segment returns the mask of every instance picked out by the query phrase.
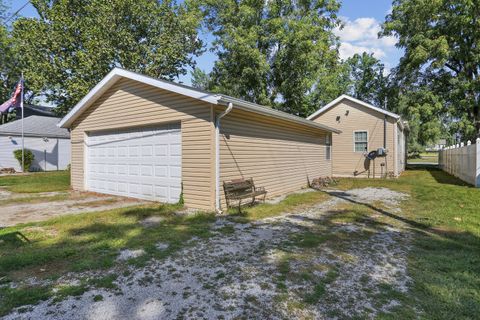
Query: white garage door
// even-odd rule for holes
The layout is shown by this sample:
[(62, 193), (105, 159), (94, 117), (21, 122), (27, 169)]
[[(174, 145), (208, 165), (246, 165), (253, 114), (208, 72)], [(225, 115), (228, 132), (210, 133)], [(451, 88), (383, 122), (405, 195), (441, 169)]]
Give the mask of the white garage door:
[(86, 182), (88, 190), (97, 192), (172, 203), (178, 202), (181, 191), (181, 135), (180, 124), (170, 124), (159, 127), (138, 128), (126, 130), (95, 132), (89, 134), (87, 142), (87, 163)]

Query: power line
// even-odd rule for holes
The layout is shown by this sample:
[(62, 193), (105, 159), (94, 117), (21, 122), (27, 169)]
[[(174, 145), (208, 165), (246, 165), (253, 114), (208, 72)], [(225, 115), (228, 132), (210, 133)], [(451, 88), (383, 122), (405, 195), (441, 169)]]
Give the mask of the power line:
[(23, 9), (30, 3), (30, 0), (29, 0), (21, 7), (13, 14), (4, 22), (5, 25), (13, 18)]

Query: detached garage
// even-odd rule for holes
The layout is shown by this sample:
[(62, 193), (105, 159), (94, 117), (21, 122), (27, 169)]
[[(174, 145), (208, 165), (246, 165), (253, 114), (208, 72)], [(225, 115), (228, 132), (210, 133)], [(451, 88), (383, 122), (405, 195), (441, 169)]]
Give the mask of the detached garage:
[(299, 117), (220, 94), (213, 94), (185, 86), (115, 68), (80, 101), (60, 123), (61, 127), (71, 129), (72, 163), (72, 188), (171, 203), (177, 202), (182, 194), (187, 207), (208, 210), (225, 210), (222, 181), (253, 178), (256, 185), (265, 187), (270, 197), (292, 192), (308, 185), (309, 181), (317, 177), (331, 175), (331, 162), (326, 143), (337, 130)]

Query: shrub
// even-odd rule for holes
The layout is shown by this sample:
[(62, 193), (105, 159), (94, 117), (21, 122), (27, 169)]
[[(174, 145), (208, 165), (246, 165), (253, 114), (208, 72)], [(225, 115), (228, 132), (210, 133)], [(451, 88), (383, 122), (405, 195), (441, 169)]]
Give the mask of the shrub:
[(425, 147), (421, 145), (416, 142), (412, 143), (411, 142), (408, 146), (408, 159), (413, 159), (420, 158), (420, 154), (425, 151)]
[[(29, 171), (32, 164), (35, 158), (33, 153), (31, 150), (25, 149), (24, 150), (24, 170), (25, 172)], [(21, 149), (13, 150), (14, 156), (17, 160), (19, 163), (21, 167), (22, 165), (22, 151)]]

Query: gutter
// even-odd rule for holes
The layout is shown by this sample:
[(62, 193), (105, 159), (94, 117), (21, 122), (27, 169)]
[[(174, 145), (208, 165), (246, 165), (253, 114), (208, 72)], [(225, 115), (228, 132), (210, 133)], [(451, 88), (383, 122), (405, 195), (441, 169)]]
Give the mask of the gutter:
[(220, 148), (220, 120), (229, 113), (230, 113), (233, 108), (233, 103), (229, 102), (226, 110), (216, 116), (215, 125), (215, 149), (216, 147), (215, 156), (215, 175), (216, 179), (215, 186), (215, 202), (216, 200), (215, 207), (217, 213), (222, 213), (220, 206)]
[[(46, 137), (47, 138), (65, 139), (69, 139), (72, 137), (68, 136), (56, 135), (44, 134), (40, 134), (25, 132), (25, 137), (31, 137), (42, 138)], [(0, 136), (7, 136), (21, 137), (21, 133), (15, 132), (0, 132)]]
[(342, 131), (310, 120), (293, 115), (271, 108), (259, 105), (235, 98), (227, 96), (222, 95), (218, 101), (218, 104), (227, 104), (234, 103), (237, 109), (239, 109), (264, 115), (282, 120), (290, 121), (302, 125), (335, 133), (339, 135)]

